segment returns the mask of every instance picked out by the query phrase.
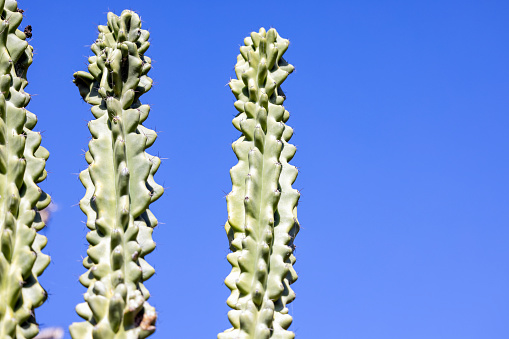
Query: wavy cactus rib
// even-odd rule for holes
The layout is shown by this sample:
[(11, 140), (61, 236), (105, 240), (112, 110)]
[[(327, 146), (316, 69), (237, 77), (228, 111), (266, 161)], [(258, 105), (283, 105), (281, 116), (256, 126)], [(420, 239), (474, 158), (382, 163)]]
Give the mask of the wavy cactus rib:
[(141, 125), (148, 115), (150, 106), (140, 104), (139, 97), (151, 88), (152, 80), (146, 75), (151, 67), (151, 59), (144, 55), (149, 46), (149, 32), (141, 29), (141, 18), (134, 12), (126, 10), (119, 17), (112, 13), (108, 13), (108, 26), (99, 26), (99, 37), (91, 48), (95, 55), (89, 58), (89, 73), (81, 71), (74, 74), (74, 80), (84, 100), (92, 105), (91, 111), (96, 119), (89, 122), (89, 127), (92, 137), (86, 157), (89, 167), (80, 173), (80, 178), (86, 189), (85, 197), (80, 201), (80, 207), (87, 216), (87, 227), (91, 230), (86, 237), (90, 245), (83, 263), (88, 271), (80, 277), (80, 282), (88, 289), (84, 296), (85, 302), (78, 305), (75, 311), (87, 321), (71, 324), (70, 329), (72, 338), (127, 338), (145, 338), (155, 331), (156, 312), (148, 303), (149, 293), (142, 283), (154, 274), (154, 270), (143, 257), (154, 250), (155, 244), (152, 239), (152, 231), (158, 222), (148, 208), (150, 203), (158, 199), (163, 193), (162, 187), (155, 183), (153, 177), (160, 164), (160, 159), (144, 152), (156, 140), (156, 133)]
[(34, 308), (39, 307), (48, 296), (39, 283), (38, 278), (50, 262), (50, 258), (41, 252), (48, 240), (37, 232), (45, 226), (38, 212), (50, 204), (50, 197), (36, 185), (46, 178), (45, 163), (49, 155), (48, 151), (40, 146), (41, 140), (40, 134), (33, 131), (37, 121), (36, 116), (25, 108), (30, 100), (30, 95), (23, 90), (28, 84), (26, 76), (28, 67), (32, 63), (33, 49), (25, 40), (25, 34), (18, 29), (23, 17), (18, 10), (16, 0), (0, 0), (1, 19), (0, 28), (0, 248), (0, 338), (33, 338), (38, 334), (38, 328), (34, 315)]
[(288, 163), (296, 152), (296, 148), (288, 143), (294, 131), (284, 123), (289, 119), (289, 112), (282, 106), (286, 97), (279, 86), (295, 68), (282, 58), (290, 42), (280, 37), (275, 29), (265, 31), (262, 27), (258, 33), (254, 32), (244, 40), (245, 46), (241, 46), (235, 69), (238, 79), (232, 80), (229, 85), (237, 99), (235, 106), (239, 112), (232, 124), (242, 133), (241, 137), (231, 145), (239, 161), (230, 171), (233, 188), (227, 197), (228, 220), (225, 226), (232, 252), (227, 257), (233, 269), (224, 282), (232, 292), (226, 303), (233, 309), (227, 314), (233, 327), (218, 335), (218, 339), (260, 339), (271, 338), (286, 339), (295, 337), (293, 332), (287, 331), (293, 319), (288, 313), (287, 304), (294, 300), (295, 295), (290, 286), (298, 278), (294, 268), (293, 241), (299, 229), (296, 213), (299, 192), (291, 187), (297, 176), (297, 169)]

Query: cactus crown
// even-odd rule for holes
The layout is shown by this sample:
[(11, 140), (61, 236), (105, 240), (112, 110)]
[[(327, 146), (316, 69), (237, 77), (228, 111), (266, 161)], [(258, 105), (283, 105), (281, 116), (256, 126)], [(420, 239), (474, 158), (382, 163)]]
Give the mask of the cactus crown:
[(227, 257), (233, 268), (225, 283), (232, 292), (226, 303), (233, 309), (228, 315), (233, 327), (218, 335), (218, 339), (250, 338), (254, 339), (277, 338), (294, 338), (294, 333), (287, 330), (293, 320), (285, 306), (294, 299), (295, 295), (290, 286), (297, 278), (293, 265), (295, 261), (293, 254), (293, 240), (299, 229), (296, 212), (299, 193), (291, 187), (297, 175), (297, 168), (288, 164), (297, 149), (288, 142), (294, 132), (286, 123), (290, 115), (283, 105), (285, 97), (280, 85), (295, 68), (281, 57), (288, 47), (289, 41), (280, 37), (274, 28), (266, 31), (262, 27), (258, 33), (254, 32), (244, 40), (245, 46), (241, 46), (235, 69), (238, 79), (230, 81), (230, 88), (238, 100), (234, 104), (239, 113), (233, 120), (233, 125), (242, 133), (240, 138), (231, 145), (239, 161), (230, 171), (233, 187), (227, 198), (228, 220), (225, 226), (232, 252)]
[(18, 29), (23, 17), (17, 7), (17, 2), (13, 0), (1, 0), (0, 5), (1, 16), (0, 29), (0, 250), (0, 338), (34, 338), (39, 331), (34, 316), (34, 309), (43, 303), (47, 295), (38, 282), (38, 278), (49, 264), (50, 258), (41, 252), (47, 242), (46, 238), (37, 232), (45, 226), (38, 211), (50, 204), (50, 197), (36, 185), (46, 178), (45, 162), (49, 156), (47, 150), (40, 146), (41, 140), (40, 134), (32, 131), (37, 121), (36, 116), (25, 108), (30, 100), (30, 95), (23, 90), (28, 84), (26, 76), (27, 70), (32, 62), (33, 48), (25, 41), (26, 35)]
[(154, 270), (144, 259), (145, 255), (153, 251), (155, 245), (151, 236), (157, 221), (148, 208), (150, 203), (158, 199), (163, 193), (162, 187), (155, 183), (153, 176), (160, 164), (160, 159), (144, 152), (156, 140), (156, 133), (142, 125), (148, 115), (150, 107), (139, 102), (140, 96), (151, 88), (152, 80), (146, 75), (151, 67), (151, 59), (144, 55), (149, 46), (149, 32), (141, 29), (141, 18), (134, 12), (126, 10), (119, 17), (112, 13), (108, 13), (108, 26), (99, 26), (99, 37), (91, 48), (95, 55), (89, 58), (88, 72), (78, 72), (74, 74), (74, 80), (84, 100), (92, 105), (92, 113), (96, 119), (89, 122), (89, 128), (93, 138), (90, 142), (86, 158), (89, 165), (79, 176), (86, 189), (85, 197), (80, 201), (80, 207), (87, 216), (87, 225), (91, 230), (87, 236), (90, 246), (83, 264), (88, 270), (79, 280), (88, 289), (85, 295), (85, 302), (76, 306), (77, 313), (87, 321), (71, 325), (70, 330), (73, 338), (145, 338), (155, 331), (155, 309), (148, 304), (149, 293), (142, 283), (154, 274)]

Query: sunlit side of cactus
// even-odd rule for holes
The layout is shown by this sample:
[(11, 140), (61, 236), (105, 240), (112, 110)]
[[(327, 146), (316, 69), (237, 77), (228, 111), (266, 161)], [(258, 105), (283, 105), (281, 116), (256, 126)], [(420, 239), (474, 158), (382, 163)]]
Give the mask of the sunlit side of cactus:
[(296, 152), (296, 148), (288, 143), (294, 131), (285, 124), (290, 115), (283, 105), (285, 98), (280, 85), (295, 68), (282, 58), (290, 42), (280, 37), (274, 28), (267, 31), (263, 28), (244, 40), (245, 46), (241, 46), (235, 69), (238, 79), (230, 81), (230, 87), (237, 99), (235, 106), (239, 112), (232, 124), (242, 133), (241, 137), (231, 145), (239, 161), (230, 171), (233, 189), (227, 196), (228, 220), (225, 226), (232, 251), (227, 257), (233, 268), (225, 282), (231, 293), (226, 303), (233, 309), (227, 314), (233, 327), (218, 335), (218, 339), (255, 339), (276, 338), (281, 339), (294, 338), (294, 333), (288, 330), (293, 318), (288, 313), (287, 304), (294, 300), (295, 295), (290, 286), (298, 278), (294, 268), (293, 241), (299, 229), (296, 213), (299, 193), (291, 187), (297, 176), (297, 169), (288, 163)]
[(37, 121), (36, 116), (25, 108), (30, 100), (30, 95), (23, 90), (27, 85), (27, 69), (32, 62), (33, 48), (25, 41), (26, 35), (18, 29), (23, 17), (22, 11), (17, 9), (17, 2), (13, 0), (0, 0), (1, 21), (0, 26), (0, 182), (0, 338), (34, 338), (38, 332), (38, 327), (35, 321), (34, 308), (39, 307), (48, 296), (39, 283), (38, 278), (49, 264), (50, 258), (41, 252), (47, 241), (45, 237), (38, 233), (44, 226), (38, 211), (46, 207), (50, 202), (50, 198), (36, 185), (46, 178), (45, 163), (49, 155), (48, 151), (40, 146), (41, 138), (39, 133), (32, 131)]
[(162, 187), (155, 183), (153, 177), (160, 164), (160, 159), (144, 152), (156, 140), (156, 133), (142, 125), (149, 113), (150, 106), (140, 104), (139, 97), (151, 88), (152, 80), (146, 75), (151, 68), (151, 59), (144, 55), (149, 46), (149, 32), (141, 29), (141, 19), (135, 12), (124, 10), (120, 17), (108, 12), (108, 26), (99, 26), (99, 37), (91, 48), (95, 55), (89, 58), (88, 72), (81, 71), (74, 74), (74, 80), (84, 100), (92, 105), (92, 113), (96, 119), (89, 122), (89, 127), (92, 137), (86, 157), (89, 167), (80, 173), (80, 178), (86, 189), (85, 197), (80, 201), (80, 207), (87, 216), (87, 227), (91, 230), (86, 237), (90, 244), (84, 264), (88, 270), (79, 280), (88, 289), (84, 296), (85, 302), (76, 306), (77, 313), (87, 321), (72, 324), (69, 329), (73, 338), (145, 338), (155, 331), (156, 312), (148, 303), (149, 293), (142, 283), (154, 274), (154, 270), (143, 258), (154, 250), (155, 244), (152, 239), (152, 231), (158, 222), (148, 208), (150, 203), (158, 199), (163, 193)]

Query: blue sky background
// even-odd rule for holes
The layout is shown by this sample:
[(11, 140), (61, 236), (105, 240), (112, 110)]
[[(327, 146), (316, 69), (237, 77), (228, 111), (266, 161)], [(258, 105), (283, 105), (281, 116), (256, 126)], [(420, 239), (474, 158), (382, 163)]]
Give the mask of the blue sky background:
[(163, 197), (150, 208), (162, 224), (153, 233), (158, 248), (147, 259), (158, 272), (146, 283), (152, 294), (150, 301), (159, 311), (158, 329), (152, 338), (213, 338), (228, 327), (226, 299), (230, 293), (222, 282), (231, 269), (225, 258), (229, 248), (223, 226), (227, 216), (224, 196), (231, 188), (229, 169), (237, 162), (229, 144), (239, 136), (230, 121), (236, 113), (233, 95), (225, 85), (232, 76), (238, 50), (245, 36), (261, 27), (273, 27), (292, 42), (285, 58), (297, 68), (283, 85), (298, 151), (292, 163), (301, 169), (294, 187), (302, 191), (299, 216), (303, 228), (296, 239), (299, 280), (293, 285), (298, 297), (290, 307), (297, 338), (400, 339), (509, 339), (509, 114), (509, 1), (181, 1), (135, 1), (127, 0), (49, 1), (19, 0), (19, 7), (25, 10), (24, 25), (32, 24), (35, 59), (29, 70), (28, 93), (35, 94), (28, 108), (40, 117), (37, 129), (43, 131), (43, 145), (52, 153), (46, 167), (50, 173), (43, 186), (58, 207), (45, 231), (52, 262), (40, 280), (51, 296), (35, 314), (43, 326), (66, 326), (80, 319), (73, 310), (85, 291), (77, 279), (85, 270), (80, 263), (87, 249), (85, 216), (76, 205), (85, 192), (76, 175), (86, 164), (81, 149), (87, 149), (89, 133), (85, 122), (93, 117), (72, 82), (72, 72), (85, 69), (98, 24), (105, 24), (108, 9), (118, 14), (126, 8), (138, 11), (153, 40), (147, 53), (155, 62), (150, 74), (156, 85), (141, 100), (153, 106), (146, 126), (161, 132), (150, 152), (165, 158), (155, 180), (167, 188)]

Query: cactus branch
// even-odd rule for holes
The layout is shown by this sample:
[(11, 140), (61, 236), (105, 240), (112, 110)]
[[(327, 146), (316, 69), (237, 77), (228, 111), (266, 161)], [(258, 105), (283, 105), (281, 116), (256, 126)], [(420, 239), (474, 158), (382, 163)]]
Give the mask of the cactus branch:
[(18, 29), (23, 17), (14, 0), (0, 0), (1, 21), (0, 26), (0, 338), (34, 338), (39, 331), (33, 311), (45, 301), (47, 294), (38, 282), (38, 278), (49, 264), (50, 258), (41, 252), (47, 241), (43, 235), (36, 233), (45, 226), (38, 211), (50, 204), (50, 197), (36, 185), (46, 178), (45, 163), (49, 155), (48, 151), (40, 146), (41, 140), (40, 134), (33, 131), (37, 121), (36, 116), (25, 108), (30, 100), (30, 95), (23, 90), (28, 84), (26, 76), (28, 67), (32, 63), (33, 49), (26, 41), (26, 35)]
[(139, 102), (140, 96), (151, 88), (152, 80), (146, 75), (151, 67), (151, 59), (144, 55), (149, 46), (149, 32), (141, 29), (141, 18), (134, 12), (125, 9), (120, 16), (108, 12), (108, 26), (99, 26), (99, 37), (91, 48), (95, 55), (89, 58), (88, 72), (80, 71), (74, 74), (74, 82), (84, 100), (92, 105), (91, 111), (96, 119), (89, 122), (88, 126), (92, 136), (85, 157), (89, 165), (79, 176), (87, 192), (79, 205), (87, 217), (87, 227), (91, 230), (86, 237), (90, 245), (83, 263), (88, 270), (79, 280), (88, 289), (84, 296), (85, 302), (78, 305), (75, 311), (87, 321), (73, 324), (69, 328), (73, 339), (84, 338), (145, 338), (155, 331), (156, 312), (148, 303), (149, 293), (142, 283), (154, 274), (154, 270), (143, 258), (156, 247), (151, 235), (157, 221), (148, 208), (150, 203), (158, 199), (163, 194), (163, 188), (155, 182), (153, 177), (160, 164), (159, 158), (144, 152), (156, 140), (156, 133), (142, 125), (149, 113), (150, 107)]
[(233, 269), (224, 282), (232, 292), (226, 303), (233, 309), (227, 314), (233, 327), (218, 335), (218, 339), (267, 339), (272, 338), (285, 339), (294, 338), (294, 333), (288, 330), (292, 320), (286, 305), (295, 299), (295, 295), (290, 286), (297, 278), (293, 265), (295, 261), (293, 254), (293, 240), (299, 229), (296, 212), (299, 193), (291, 186), (296, 179), (297, 169), (288, 163), (297, 149), (288, 143), (294, 131), (286, 123), (290, 115), (283, 105), (285, 98), (280, 85), (295, 68), (282, 58), (290, 42), (280, 37), (275, 29), (265, 31), (262, 27), (258, 33), (254, 32), (244, 40), (245, 46), (241, 46), (235, 69), (238, 78), (230, 81), (229, 85), (237, 100), (234, 105), (239, 112), (232, 124), (242, 133), (240, 138), (231, 145), (238, 159), (238, 164), (231, 169), (232, 191), (227, 195), (228, 220), (225, 226), (232, 252), (227, 257)]

